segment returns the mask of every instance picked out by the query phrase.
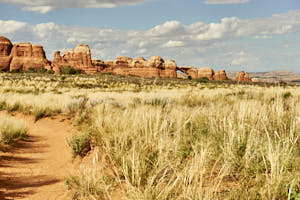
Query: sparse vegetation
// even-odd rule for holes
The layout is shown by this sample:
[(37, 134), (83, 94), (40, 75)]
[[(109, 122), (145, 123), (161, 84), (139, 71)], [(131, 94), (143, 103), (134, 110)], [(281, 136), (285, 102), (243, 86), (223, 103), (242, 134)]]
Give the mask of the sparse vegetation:
[(113, 193), (121, 191), (123, 199), (154, 199), (158, 200), (213, 199), (299, 199), (300, 181), (300, 141), (300, 87), (273, 85), (236, 84), (231, 81), (217, 82), (204, 80), (158, 79), (116, 76), (109, 74), (102, 74), (94, 76), (78, 75), (66, 75), (62, 76), (30, 74), (12, 74), (2, 73), (0, 77), (0, 109), (36, 115), (37, 120), (41, 117), (61, 113), (71, 116), (73, 121), (84, 134), (76, 134), (67, 141), (74, 155), (85, 156), (89, 150), (94, 155), (92, 164), (83, 166), (67, 179), (66, 184), (74, 194), (74, 199), (110, 199)]
[(80, 74), (81, 72), (81, 70), (77, 69), (74, 68), (70, 66), (65, 66), (67, 67), (63, 67), (61, 71), (62, 74)]
[(87, 152), (91, 150), (91, 143), (89, 134), (83, 133), (85, 134), (81, 134), (73, 135), (71, 139), (67, 141), (69, 146), (72, 148), (72, 152), (74, 156), (80, 155), (81, 157), (85, 156)]
[(24, 122), (22, 121), (7, 117), (0, 117), (0, 147), (5, 144), (9, 145), (13, 145), (17, 140), (21, 140), (26, 138), (27, 136), (27, 128)]

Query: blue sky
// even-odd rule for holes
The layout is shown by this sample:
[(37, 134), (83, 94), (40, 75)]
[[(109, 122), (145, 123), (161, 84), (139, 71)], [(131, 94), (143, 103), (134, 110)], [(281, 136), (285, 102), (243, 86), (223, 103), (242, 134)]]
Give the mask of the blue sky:
[(132, 57), (143, 56), (148, 58), (157, 54), (165, 59), (175, 59), (178, 65), (191, 65), (197, 67), (210, 66), (215, 69), (255, 71), (289, 70), (300, 72), (300, 0), (84, 0), (45, 0), (41, 1), (33, 0), (0, 0), (0, 34), (9, 38), (13, 43), (26, 41), (43, 45), (49, 59), (53, 59), (53, 50), (59, 50), (63, 51), (68, 48), (73, 48), (80, 43), (84, 43), (90, 46), (93, 58), (105, 60), (113, 59), (117, 56), (128, 56)]

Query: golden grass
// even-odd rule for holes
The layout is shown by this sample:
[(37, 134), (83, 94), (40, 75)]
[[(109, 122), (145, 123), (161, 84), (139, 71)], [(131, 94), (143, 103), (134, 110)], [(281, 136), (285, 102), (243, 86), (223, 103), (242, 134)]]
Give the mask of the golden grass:
[[(297, 199), (300, 195), (300, 141), (300, 89), (296, 87), (282, 87), (278, 86), (264, 87), (249, 85), (238, 85), (207, 83), (197, 83), (182, 85), (171, 82), (172, 86), (164, 85), (142, 85), (126, 82), (104, 82), (105, 87), (96, 87), (100, 79), (71, 76), (63, 80), (69, 84), (60, 85), (53, 81), (48, 82), (52, 77), (37, 77), (27, 83), (23, 78), (16, 81), (9, 79), (2, 80), (0, 103), (3, 109), (14, 110), (15, 105), (19, 105), (17, 110), (29, 113), (35, 113), (35, 109), (42, 110), (49, 114), (58, 112), (75, 116), (76, 123), (85, 125), (85, 133), (89, 132), (92, 148), (96, 149), (93, 164), (84, 166), (67, 180), (67, 185), (74, 193), (74, 199), (109, 199), (117, 191), (122, 191), (123, 199), (156, 199), (161, 200), (216, 199)], [(22, 80), (24, 87), (32, 87), (40, 81), (40, 90), (34, 89), (28, 93), (16, 90), (14, 86), (19, 85)], [(94, 85), (90, 88), (72, 87), (73, 81), (80, 85), (84, 83)]]
[(0, 120), (0, 145), (6, 144), (11, 145), (17, 140), (26, 138), (27, 136), (27, 127), (24, 121), (19, 120), (8, 117), (2, 117), (1, 115)]

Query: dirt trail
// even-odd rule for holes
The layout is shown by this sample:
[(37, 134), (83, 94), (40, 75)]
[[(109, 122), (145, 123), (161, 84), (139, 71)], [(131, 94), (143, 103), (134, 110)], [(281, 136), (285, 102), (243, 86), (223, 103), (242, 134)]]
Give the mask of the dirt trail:
[[(70, 137), (71, 133), (74, 131), (68, 120), (60, 116), (57, 116), (53, 118), (47, 118), (34, 122), (33, 117), (27, 116), (21, 114), (17, 114), (13, 117), (20, 119), (24, 119), (27, 123), (29, 128), (29, 136), (25, 141), (20, 143), (17, 147), (13, 148), (8, 152), (0, 152), (0, 199), (52, 200), (67, 199), (66, 188), (64, 184), (66, 178), (70, 173), (72, 169), (72, 157), (70, 148), (67, 146), (66, 139)], [(0, 112), (0, 115), (6, 115), (6, 112)]]

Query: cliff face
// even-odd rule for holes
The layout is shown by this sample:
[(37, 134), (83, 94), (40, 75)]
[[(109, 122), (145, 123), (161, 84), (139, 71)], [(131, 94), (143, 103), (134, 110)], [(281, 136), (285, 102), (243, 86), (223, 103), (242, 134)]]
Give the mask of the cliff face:
[(11, 51), (13, 45), (12, 45), (11, 41), (6, 38), (2, 36), (0, 36), (0, 70), (8, 70), (10, 65), (11, 59), (10, 55)]
[(96, 66), (98, 66), (93, 64), (91, 57), (91, 53), (89, 48), (88, 45), (79, 44), (75, 49), (68, 49), (64, 52), (62, 56), (60, 55), (60, 51), (55, 51), (54, 54), (54, 59), (51, 64), (53, 69), (57, 74), (58, 73), (62, 70), (60, 69), (64, 67), (70, 66), (76, 69), (79, 69), (86, 73), (96, 73), (98, 70)]
[(19, 44), (14, 44), (10, 55), (12, 58), (10, 65), (10, 71), (13, 70), (27, 70), (31, 68), (38, 69), (50, 65), (50, 63), (46, 58), (45, 53), (42, 46), (38, 45), (33, 45), (29, 43), (17, 43)]
[[(48, 70), (52, 70), (57, 74), (61, 73), (62, 68), (69, 66), (88, 74), (94, 74), (100, 72), (109, 72), (121, 75), (132, 75), (144, 77), (158, 77), (177, 78), (177, 71), (181, 71), (189, 78), (197, 78), (206, 77), (210, 80), (224, 80), (228, 79), (225, 71), (215, 71), (210, 67), (206, 67), (198, 69), (194, 67), (178, 67), (174, 60), (165, 60), (158, 56), (154, 56), (147, 60), (142, 57), (135, 58), (133, 59), (129, 57), (118, 57), (114, 60), (110, 61), (92, 60), (91, 57), (91, 52), (88, 45), (80, 44), (74, 49), (67, 49), (61, 57), (60, 51), (55, 51), (53, 61), (51, 62), (47, 60), (43, 47), (39, 45), (33, 45), (29, 43), (24, 43), (12, 44), (10, 40), (0, 35), (0, 70), (6, 71), (11, 70), (27, 70), (31, 68), (38, 69), (42, 67)], [(249, 74), (243, 72), (239, 72), (236, 78), (237, 81), (251, 81)]]
[(50, 63), (46, 58), (45, 53), (42, 46), (38, 45), (33, 45), (29, 43), (20, 43), (12, 45), (12, 43), (7, 38), (0, 36), (0, 70), (10, 71), (15, 70), (27, 70), (31, 68), (38, 69), (42, 67), (46, 67), (50, 65)]

